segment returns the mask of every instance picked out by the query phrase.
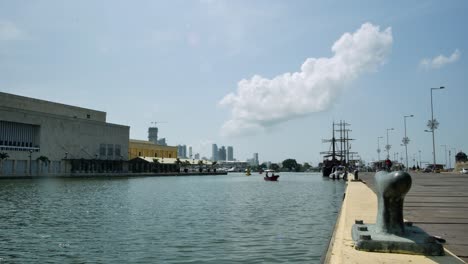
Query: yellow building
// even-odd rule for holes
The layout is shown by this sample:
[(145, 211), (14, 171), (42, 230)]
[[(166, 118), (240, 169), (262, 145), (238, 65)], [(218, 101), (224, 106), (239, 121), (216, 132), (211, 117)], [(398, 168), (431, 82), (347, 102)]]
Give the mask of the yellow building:
[(167, 146), (157, 145), (149, 141), (129, 139), (129, 160), (138, 157), (149, 157), (172, 158), (177, 158), (177, 154), (178, 148), (174, 146)]

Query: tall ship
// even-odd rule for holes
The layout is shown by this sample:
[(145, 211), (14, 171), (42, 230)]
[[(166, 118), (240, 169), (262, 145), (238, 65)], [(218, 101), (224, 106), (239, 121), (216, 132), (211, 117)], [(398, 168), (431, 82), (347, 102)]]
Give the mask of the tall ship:
[[(340, 121), (339, 123), (332, 122), (332, 139), (323, 139), (321, 143), (329, 143), (330, 145), (329, 149), (319, 153), (323, 155), (322, 172), (322, 176), (327, 177), (331, 174), (333, 167), (338, 166), (349, 166), (350, 155), (358, 154), (350, 151), (351, 148), (350, 141), (355, 139), (349, 139), (349, 132), (352, 131), (346, 127), (351, 125), (344, 121)], [(337, 134), (338, 138), (334, 135)]]

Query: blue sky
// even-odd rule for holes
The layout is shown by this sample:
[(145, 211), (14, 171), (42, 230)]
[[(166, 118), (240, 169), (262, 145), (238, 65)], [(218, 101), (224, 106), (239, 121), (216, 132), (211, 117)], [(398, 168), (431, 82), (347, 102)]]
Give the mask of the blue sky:
[(432, 161), (432, 137), (423, 131), (430, 116), (430, 88), (443, 86), (447, 89), (434, 92), (434, 113), (440, 125), (436, 133), (436, 152), (438, 162), (445, 162), (444, 148), (468, 151), (466, 136), (468, 131), (465, 115), (468, 96), (466, 53), (468, 49), (468, 36), (466, 32), (468, 3), (464, 1), (230, 1), (203, 0), (190, 1), (0, 1), (0, 91), (106, 111), (110, 122), (131, 126), (131, 138), (146, 139), (148, 126), (154, 121), (168, 121), (159, 125), (160, 137), (166, 137), (170, 145), (185, 144), (193, 146), (194, 151), (210, 158), (211, 143), (234, 146), (235, 157), (239, 159), (251, 158), (254, 152), (258, 152), (261, 161), (280, 161), (291, 158), (316, 164), (321, 160), (319, 152), (329, 148), (321, 139), (330, 137), (332, 121), (346, 120), (351, 125), (352, 147), (366, 162), (376, 159), (377, 137), (382, 136), (381, 147), (385, 144), (387, 128), (395, 128), (389, 134), (392, 158), (394, 152), (405, 153), (400, 144), (404, 133), (403, 116), (413, 114), (407, 121), (407, 133), (412, 142), (407, 146), (410, 159), (421, 150), (421, 161)]

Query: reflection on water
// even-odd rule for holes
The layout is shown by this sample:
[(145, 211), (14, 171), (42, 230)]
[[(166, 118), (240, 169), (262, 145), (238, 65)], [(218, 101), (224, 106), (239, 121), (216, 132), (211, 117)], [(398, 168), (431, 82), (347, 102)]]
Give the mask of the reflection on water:
[(224, 176), (200, 176), (117, 179), (9, 180), (0, 180), (0, 263), (43, 263), (48, 262), (71, 263), (243, 263), (311, 263), (318, 262), (326, 247), (343, 195), (344, 183), (325, 180), (318, 174), (294, 174), (282, 173), (279, 182), (265, 182), (258, 173), (248, 177), (242, 174), (231, 174)]

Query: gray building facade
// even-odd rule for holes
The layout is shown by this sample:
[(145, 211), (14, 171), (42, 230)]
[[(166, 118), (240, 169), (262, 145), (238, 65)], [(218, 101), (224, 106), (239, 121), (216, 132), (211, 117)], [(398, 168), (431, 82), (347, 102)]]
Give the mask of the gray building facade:
[[(28, 175), (59, 174), (73, 172), (124, 171), (123, 161), (128, 161), (129, 127), (121, 125), (107, 123), (105, 112), (52, 102), (0, 92), (0, 152), (8, 155), (9, 159), (3, 160), (0, 175)], [(50, 162), (36, 159), (40, 157), (46, 157)]]

